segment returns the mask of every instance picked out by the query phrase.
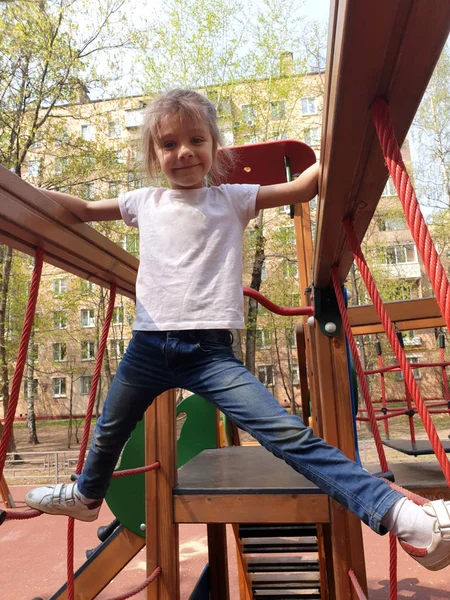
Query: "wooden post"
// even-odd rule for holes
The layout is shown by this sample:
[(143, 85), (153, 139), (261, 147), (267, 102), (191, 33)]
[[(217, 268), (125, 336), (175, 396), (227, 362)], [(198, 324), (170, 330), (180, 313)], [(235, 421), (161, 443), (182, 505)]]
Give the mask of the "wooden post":
[[(229, 585), (228, 568), (227, 545), (226, 524), (207, 524), (209, 567), (210, 595), (211, 600), (229, 600)], [(216, 409), (215, 413), (216, 417), (216, 444), (218, 448), (224, 445), (223, 432), (221, 428), (222, 423), (220, 417), (220, 411)]]
[(180, 596), (179, 573), (179, 538), (178, 525), (174, 523), (173, 514), (173, 496), (172, 492), (177, 482), (176, 431), (175, 390), (171, 390), (156, 398), (145, 417), (146, 423), (145, 447), (146, 465), (157, 461), (161, 464), (160, 468), (146, 473), (146, 533), (147, 577), (159, 566), (162, 570), (161, 574), (147, 589), (147, 600), (179, 600)]
[[(345, 340), (343, 333), (330, 339), (320, 332), (320, 328), (316, 324), (314, 333), (317, 351), (317, 365), (324, 440), (339, 448), (351, 459), (355, 460), (355, 452)], [(363, 590), (367, 593), (367, 587), (361, 526), (359, 519), (335, 501), (330, 500), (332, 555), (336, 598), (357, 598), (348, 576), (348, 569), (353, 569)]]

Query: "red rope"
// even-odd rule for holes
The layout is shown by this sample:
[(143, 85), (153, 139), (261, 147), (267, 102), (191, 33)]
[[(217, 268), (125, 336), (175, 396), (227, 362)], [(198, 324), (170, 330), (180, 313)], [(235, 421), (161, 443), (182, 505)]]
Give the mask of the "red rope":
[(362, 393), (366, 406), (377, 450), (381, 468), (383, 472), (388, 472), (388, 466), (381, 438), (377, 424), (376, 418), (367, 383), (363, 370), (361, 362), (349, 321), (344, 299), (339, 279), (338, 270), (336, 266), (332, 266), (332, 279), (337, 300), (342, 319), (344, 329), (352, 354)]
[(353, 570), (349, 570), (348, 573), (350, 579), (356, 593), (359, 600), (367, 600), (367, 598), (362, 589), (359, 583)]
[(310, 306), (304, 307), (282, 307), (273, 303), (259, 292), (253, 289), (243, 285), (243, 291), (244, 295), (252, 298), (257, 301), (263, 306), (272, 312), (279, 315), (287, 316), (310, 315), (314, 315), (314, 308)]
[[(380, 373), (380, 374), (388, 372), (396, 372), (401, 371), (400, 365), (389, 365), (391, 366), (381, 367), (377, 369), (367, 370), (363, 371), (365, 375), (371, 375)], [(446, 366), (450, 366), (450, 362), (446, 361), (439, 362), (419, 363), (413, 363), (413, 367), (414, 369), (438, 367), (442, 369), (446, 367)]]
[(12, 382), (11, 391), (2, 434), (0, 442), (0, 476), (2, 475), (5, 463), (9, 443), (13, 428), (15, 414), (17, 407), (22, 379), (28, 351), (28, 346), (33, 324), (38, 295), (43, 263), (44, 251), (40, 248), (35, 249), (35, 256), (34, 267), (30, 286), (29, 295), (23, 328), (19, 346), (18, 356)]
[(405, 167), (389, 114), (389, 107), (384, 99), (378, 98), (372, 105), (374, 123), (386, 163), (402, 204), (404, 212), (414, 240), (425, 267), (446, 325), (450, 329), (450, 287), (446, 274), (432, 240), (419, 206), (415, 192)]
[(139, 474), (155, 470), (160, 467), (160, 462), (156, 462), (146, 466), (141, 467), (123, 470), (118, 471), (114, 471), (112, 477), (115, 478)]
[(390, 600), (397, 600), (398, 595), (397, 594), (398, 587), (397, 572), (397, 539), (395, 535), (389, 532), (389, 546), (390, 556), (389, 579), (389, 588)]
[(442, 375), (444, 390), (444, 396), (447, 401), (449, 401), (450, 399), (450, 394), (448, 380), (446, 371), (446, 367), (449, 363), (445, 363), (445, 348), (441, 347), (440, 350), (440, 357), (442, 365), (441, 364), (442, 371)]
[(450, 486), (450, 465), (443, 447), (414, 377), (413, 371), (397, 337), (393, 324), (383, 304), (380, 296), (361, 249), (361, 247), (350, 220), (346, 218), (344, 225), (349, 243), (354, 255), (356, 263), (370, 295), (374, 306), (379, 316), (392, 348), (404, 375), (408, 388), (425, 428), (434, 451), (439, 462), (447, 482)]
[[(382, 407), (386, 409), (386, 393), (385, 378), (384, 373), (380, 372), (381, 393), (381, 397)], [(389, 436), (389, 426), (388, 419), (384, 419), (384, 424), (385, 434), (388, 439)], [(383, 369), (383, 361), (382, 354), (378, 354), (377, 358), (379, 369)]]
[[(96, 399), (97, 389), (100, 378), (103, 359), (106, 346), (109, 329), (112, 318), (114, 308), (116, 293), (116, 285), (111, 283), (109, 301), (99, 345), (93, 377), (85, 420), (82, 440), (76, 470), (77, 475), (81, 473), (88, 443), (92, 416)], [(69, 516), (68, 525), (67, 550), (67, 580), (68, 600), (74, 600), (74, 585), (74, 519)]]
[(132, 590), (122, 595), (115, 597), (110, 600), (126, 600), (131, 597), (143, 590), (160, 575), (162, 571), (160, 567), (157, 567), (153, 573), (141, 584)]

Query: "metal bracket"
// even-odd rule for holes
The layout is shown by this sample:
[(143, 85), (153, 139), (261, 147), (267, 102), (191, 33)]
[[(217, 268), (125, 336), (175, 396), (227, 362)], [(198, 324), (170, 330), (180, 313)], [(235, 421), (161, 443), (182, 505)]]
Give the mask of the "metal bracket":
[[(328, 337), (334, 337), (340, 334), (342, 326), (342, 321), (336, 297), (333, 288), (313, 288), (314, 300), (314, 316), (320, 327), (321, 332)], [(333, 331), (329, 324), (335, 324), (335, 330)]]

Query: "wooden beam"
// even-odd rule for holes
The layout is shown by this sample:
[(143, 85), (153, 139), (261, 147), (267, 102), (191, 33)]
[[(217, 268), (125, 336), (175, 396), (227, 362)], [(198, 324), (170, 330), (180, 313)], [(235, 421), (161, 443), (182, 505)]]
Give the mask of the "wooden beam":
[(179, 523), (291, 523), (329, 523), (329, 504), (328, 497), (323, 494), (263, 494), (211, 494), (204, 493), (198, 494), (174, 495), (174, 522)]
[(40, 247), (44, 249), (44, 259), (47, 263), (108, 288), (111, 282), (116, 284), (118, 293), (134, 299), (135, 295), (135, 283), (139, 261), (119, 246), (79, 220), (56, 202), (0, 165), (0, 241), (20, 251), (30, 254), (34, 253), (35, 248)]
[[(79, 600), (96, 597), (139, 552), (145, 546), (145, 539), (125, 528), (121, 525), (94, 553), (75, 573), (75, 598)], [(49, 600), (68, 600), (67, 584), (64, 584)]]
[[(441, 316), (440, 309), (435, 298), (425, 298), (416, 300), (389, 302), (384, 304), (390, 318), (401, 331), (445, 326), (445, 322)], [(363, 305), (361, 306), (353, 306), (348, 309), (348, 315), (350, 324), (354, 335), (359, 335), (377, 333), (383, 333), (384, 329), (380, 321), (378, 314), (373, 305)]]
[(379, 0), (375, 2), (362, 2), (358, 0), (333, 0), (331, 7), (329, 30), (328, 64), (324, 105), (321, 159), (322, 163), (314, 267), (314, 283), (316, 287), (327, 287), (330, 283), (330, 267), (335, 264), (339, 266), (340, 281), (344, 281), (352, 262), (352, 256), (347, 246), (345, 235), (340, 225), (345, 217), (352, 217), (358, 239), (362, 239), (375, 210), (387, 177), (387, 172), (372, 122), (370, 107), (376, 97), (384, 96), (389, 103), (394, 128), (400, 143), (404, 140), (437, 61), (448, 36), (450, 25), (450, 3), (446, 0)]

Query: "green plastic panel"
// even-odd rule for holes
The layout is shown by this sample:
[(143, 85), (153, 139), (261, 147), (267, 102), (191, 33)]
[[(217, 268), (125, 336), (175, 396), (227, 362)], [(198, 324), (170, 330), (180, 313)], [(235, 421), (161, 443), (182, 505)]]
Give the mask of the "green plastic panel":
[[(216, 447), (216, 430), (215, 407), (198, 395), (191, 395), (182, 401), (177, 407), (177, 416), (184, 412), (186, 416), (177, 444), (177, 464), (178, 468), (204, 450)], [(145, 534), (140, 528), (141, 524), (145, 523), (145, 473), (117, 478), (113, 478), (106, 498), (107, 503), (113, 513), (125, 527), (144, 538)], [(122, 470), (140, 467), (145, 464), (144, 430), (144, 423), (142, 419), (137, 425), (132, 435), (124, 448), (117, 470)]]

